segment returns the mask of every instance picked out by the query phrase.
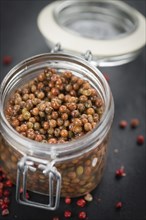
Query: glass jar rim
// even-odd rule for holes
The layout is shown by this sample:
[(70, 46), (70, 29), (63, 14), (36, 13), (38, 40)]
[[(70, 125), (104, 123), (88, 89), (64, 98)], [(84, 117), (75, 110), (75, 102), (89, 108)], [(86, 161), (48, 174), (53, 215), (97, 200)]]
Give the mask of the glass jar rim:
[[(3, 80), (1, 84), (0, 97), (0, 109), (1, 123), (5, 128), (5, 129), (11, 137), (12, 138), (23, 145), (26, 149), (24, 150), (33, 151), (42, 151), (43, 148), (43, 153), (46, 153), (51, 154), (55, 152), (58, 154), (63, 152), (65, 153), (74, 151), (84, 149), (85, 146), (88, 146), (88, 143), (91, 143), (105, 131), (107, 133), (111, 125), (113, 119), (114, 111), (114, 105), (113, 98), (111, 93), (110, 88), (105, 78), (101, 72), (87, 61), (81, 57), (72, 55), (73, 54), (65, 53), (61, 51), (62, 52), (45, 53), (33, 56), (24, 60), (11, 69), (8, 73)], [(14, 77), (13, 74), (18, 71), (20, 71), (19, 74), (21, 71), (20, 70), (23, 65), (27, 66), (27, 64), (31, 64), (34, 61), (45, 58), (46, 56), (49, 60), (49, 58), (54, 57), (65, 59), (76, 62), (79, 64), (83, 64), (85, 68), (88, 68), (99, 76), (106, 90), (106, 103), (104, 112), (102, 117), (98, 125), (91, 131), (79, 138), (69, 142), (63, 143), (52, 144), (39, 142), (32, 140), (29, 139), (21, 135), (11, 127), (5, 116), (3, 109), (4, 105), (4, 97), (3, 92), (5, 91), (5, 87), (6, 83), (8, 83), (10, 78)], [(108, 123), (109, 123), (109, 128), (105, 129)], [(21, 147), (24, 149), (22, 146)]]

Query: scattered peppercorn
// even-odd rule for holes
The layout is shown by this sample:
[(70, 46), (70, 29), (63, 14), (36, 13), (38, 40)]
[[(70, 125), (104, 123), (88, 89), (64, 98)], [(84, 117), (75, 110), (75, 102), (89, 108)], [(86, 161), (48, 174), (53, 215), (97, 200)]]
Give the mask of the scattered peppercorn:
[(1, 205), (1, 209), (3, 210), (8, 208), (8, 204), (4, 203)]
[(84, 207), (86, 205), (86, 201), (84, 199), (80, 199), (77, 201), (77, 205), (81, 207)]
[(5, 183), (5, 186), (10, 187), (14, 186), (13, 185), (13, 183), (9, 180), (8, 179)]
[(119, 124), (120, 128), (124, 129), (125, 128), (126, 128), (128, 124), (126, 120), (121, 120)]
[(117, 208), (115, 209), (121, 209), (123, 205), (121, 201), (117, 202), (115, 207)]
[(144, 136), (143, 135), (139, 135), (137, 138), (137, 143), (138, 145), (142, 145), (144, 142)]
[(60, 220), (60, 218), (58, 217), (53, 217), (53, 219), (51, 220)]
[(126, 174), (124, 170), (124, 169), (123, 165), (120, 169), (116, 170), (115, 176), (118, 178), (121, 177), (126, 176)]
[(93, 196), (89, 193), (85, 195), (84, 198), (86, 201), (91, 202), (93, 200)]
[(87, 215), (85, 211), (81, 211), (80, 213), (79, 211), (78, 218), (81, 219), (86, 219)]
[(10, 199), (7, 197), (5, 197), (3, 198), (4, 204), (8, 204), (7, 205), (10, 203)]
[(3, 215), (1, 216), (5, 216), (9, 214), (9, 210), (6, 208), (7, 209), (3, 209), (1, 214)]
[(130, 124), (131, 126), (131, 128), (135, 128), (139, 126), (140, 122), (138, 119), (134, 118), (135, 119), (132, 119)]
[(65, 200), (66, 205), (67, 204), (71, 204), (71, 198), (70, 197), (66, 197)]
[(69, 218), (73, 215), (72, 214), (71, 211), (67, 210), (64, 212), (64, 217)]
[(6, 176), (3, 172), (2, 167), (0, 167), (0, 205), (1, 215), (4, 216), (8, 215), (9, 213), (10, 196), (11, 192), (11, 187), (13, 186), (12, 182), (8, 179), (7, 178)]
[(3, 64), (5, 65), (9, 65), (12, 61), (12, 57), (8, 55), (7, 55), (3, 57)]

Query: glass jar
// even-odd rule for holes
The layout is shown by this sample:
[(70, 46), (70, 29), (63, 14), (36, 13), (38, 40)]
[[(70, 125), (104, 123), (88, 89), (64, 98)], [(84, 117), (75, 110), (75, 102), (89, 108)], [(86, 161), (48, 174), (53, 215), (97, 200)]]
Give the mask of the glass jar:
[[(0, 99), (0, 128), (1, 132), (0, 143), (0, 158), (3, 168), (7, 175), (16, 185), (16, 198), (20, 203), (41, 208), (55, 210), (59, 204), (60, 196), (78, 197), (86, 194), (91, 191), (100, 183), (103, 173), (107, 152), (107, 146), (114, 113), (114, 109), (113, 98), (108, 84), (101, 72), (93, 66), (85, 59), (61, 52), (53, 52), (51, 53), (38, 55), (23, 61), (13, 68), (6, 76), (1, 84)], [(8, 100), (13, 92), (18, 88), (31, 80), (47, 67), (56, 69), (60, 71), (69, 70), (75, 75), (89, 81), (92, 86), (98, 91), (104, 103), (104, 111), (99, 124), (90, 132), (76, 140), (61, 144), (52, 144), (40, 143), (21, 136), (18, 132), (13, 129), (7, 120), (4, 113)], [(26, 189), (39, 193), (49, 195), (49, 204), (42, 204), (28, 200), (25, 196)], [(20, 198), (20, 188), (23, 187), (23, 194)]]

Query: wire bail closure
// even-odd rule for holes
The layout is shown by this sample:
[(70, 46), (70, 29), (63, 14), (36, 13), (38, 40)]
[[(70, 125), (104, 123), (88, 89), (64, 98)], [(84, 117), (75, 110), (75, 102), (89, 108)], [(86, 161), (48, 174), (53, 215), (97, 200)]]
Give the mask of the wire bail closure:
[[(91, 51), (89, 50), (88, 49), (85, 53), (85, 54), (80, 55), (86, 60), (89, 61), (89, 62), (93, 60), (93, 55)], [(61, 44), (58, 42), (58, 44), (57, 42), (51, 51), (51, 53), (55, 53), (63, 51)]]
[(84, 55), (85, 60), (90, 61), (88, 62), (92, 61), (93, 57), (92, 52), (89, 50), (88, 49)]
[[(54, 165), (55, 162), (53, 161), (49, 162), (45, 160), (40, 159), (28, 156), (24, 156), (18, 163), (16, 189), (16, 200), (21, 204), (22, 204), (39, 208), (41, 208), (49, 210), (54, 210), (58, 208), (60, 199), (61, 185), (61, 176)], [(26, 197), (27, 185), (27, 174), (29, 170), (32, 172), (36, 172), (38, 168), (40, 170), (41, 170), (44, 175), (47, 176), (48, 176), (49, 186), (48, 185), (49, 191), (49, 203), (47, 204), (40, 203), (28, 200)], [(22, 195), (20, 195), (20, 189), (22, 189)], [(54, 189), (54, 185), (56, 185), (56, 189)], [(56, 196), (56, 197), (54, 200), (54, 196)]]
[(51, 53), (60, 52), (61, 50), (61, 44), (60, 43), (56, 43), (54, 47), (51, 51)]

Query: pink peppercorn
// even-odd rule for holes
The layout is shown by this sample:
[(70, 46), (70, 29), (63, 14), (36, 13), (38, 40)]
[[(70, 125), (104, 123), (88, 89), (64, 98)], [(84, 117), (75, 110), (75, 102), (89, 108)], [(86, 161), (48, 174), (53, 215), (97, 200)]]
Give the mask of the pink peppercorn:
[(12, 57), (7, 55), (3, 57), (3, 64), (8, 65), (12, 62)]
[(4, 197), (3, 200), (3, 201), (5, 204), (9, 204), (10, 203), (10, 199), (8, 197)]
[(117, 177), (122, 177), (126, 175), (126, 174), (123, 167), (119, 168), (121, 169), (116, 170), (115, 175)]
[(4, 190), (3, 195), (5, 196), (9, 196), (10, 195), (10, 191), (8, 190)]
[(81, 207), (84, 207), (86, 205), (86, 201), (84, 199), (80, 199), (77, 201), (77, 205)]
[(53, 219), (51, 220), (60, 220), (59, 217), (53, 217)]
[(67, 204), (71, 204), (71, 198), (70, 197), (66, 197), (65, 200), (66, 205)]
[(116, 203), (116, 209), (121, 209), (123, 205), (122, 202), (120, 202), (120, 201)]
[(72, 214), (71, 211), (67, 210), (64, 212), (64, 217), (69, 218), (70, 218)]
[(2, 211), (3, 210), (8, 208), (8, 205), (5, 203), (4, 202), (1, 206)]
[(79, 211), (78, 218), (81, 219), (86, 219), (87, 215), (86, 216), (86, 212), (82, 211), (80, 213)]
[(139, 126), (140, 123), (138, 119), (134, 118), (135, 119), (131, 119), (131, 124), (130, 122), (131, 128), (135, 128)]
[(12, 183), (9, 179), (8, 180), (5, 174), (4, 174), (1, 167), (0, 168), (0, 178), (1, 176), (0, 181), (0, 203), (1, 215), (4, 216), (8, 215), (9, 213), (9, 209), (8, 209), (10, 202), (10, 198), (9, 198), (11, 190), (10, 192), (10, 188), (11, 188), (13, 184)]
[(8, 187), (12, 187), (13, 185), (13, 183), (9, 180), (8, 179), (5, 183), (6, 186)]
[(116, 171), (116, 176), (121, 177), (123, 173), (123, 170), (120, 169)]
[(9, 214), (9, 210), (7, 209), (2, 210), (2, 214), (1, 212), (2, 216), (5, 216)]
[(120, 128), (124, 128), (123, 129), (127, 127), (128, 124), (127, 121), (123, 120), (121, 120), (119, 124)]
[(142, 145), (144, 142), (144, 136), (143, 135), (139, 135), (137, 138), (137, 144)]

